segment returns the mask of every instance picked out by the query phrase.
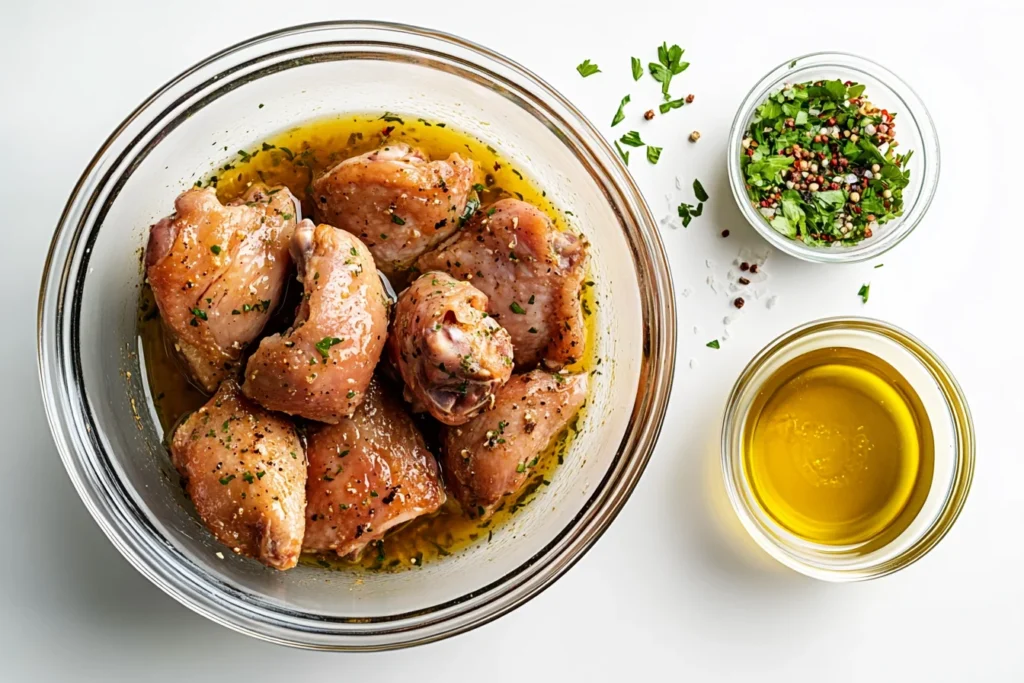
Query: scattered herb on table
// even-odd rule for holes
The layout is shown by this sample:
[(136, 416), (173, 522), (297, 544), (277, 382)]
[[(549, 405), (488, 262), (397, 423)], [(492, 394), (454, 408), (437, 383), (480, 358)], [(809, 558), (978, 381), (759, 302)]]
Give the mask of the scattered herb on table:
[(624, 110), (625, 105), (630, 102), (630, 95), (627, 95), (623, 97), (617, 110), (613, 118), (611, 125), (613, 127), (625, 119)]
[(620, 145), (618, 139), (613, 143), (624, 163), (628, 166), (629, 160), (629, 150), (623, 150)]
[(879, 226), (903, 214), (903, 189), (909, 184), (911, 152), (896, 153), (895, 113), (875, 107), (864, 95), (865, 85), (835, 80), (788, 85), (767, 99), (757, 110), (742, 142), (741, 167), (751, 201), (774, 229), (784, 235), (812, 246), (826, 246), (836, 243), (852, 245), (872, 236)]
[(707, 343), (706, 346), (713, 349), (720, 349), (720, 342), (716, 339)]
[(629, 131), (620, 138), (620, 143), (633, 147), (639, 147), (644, 146), (645, 143), (641, 140), (639, 133), (636, 131)]
[(693, 218), (701, 216), (703, 209), (703, 203), (699, 203), (696, 207), (685, 202), (679, 204), (677, 211), (679, 216), (682, 221), (683, 227), (688, 227)]
[(862, 302), (866, 304), (868, 302), (870, 291), (870, 283), (861, 286), (858, 291), (858, 295), (862, 300)]
[(652, 164), (657, 164), (659, 160), (662, 151), (662, 147), (647, 146), (646, 151), (647, 160)]
[(685, 98), (680, 98), (675, 100), (671, 100), (664, 102), (659, 105), (659, 111), (664, 114), (673, 109), (679, 108), (683, 106), (685, 102)]
[(592, 75), (600, 72), (598, 65), (591, 62), (589, 59), (586, 59), (575, 68), (581, 76), (585, 78)]
[(644, 72), (641, 60), (635, 57), (631, 57), (631, 64), (633, 80), (638, 82), (642, 76)]
[(677, 45), (669, 46), (664, 42), (658, 49), (658, 62), (649, 62), (649, 70), (652, 77), (662, 84), (662, 93), (665, 101), (671, 100), (669, 89), (673, 76), (680, 74), (687, 69), (690, 63), (681, 61), (684, 50)]
[(709, 197), (698, 178), (693, 181), (693, 188), (695, 196), (699, 202), (703, 202), (708, 201)]

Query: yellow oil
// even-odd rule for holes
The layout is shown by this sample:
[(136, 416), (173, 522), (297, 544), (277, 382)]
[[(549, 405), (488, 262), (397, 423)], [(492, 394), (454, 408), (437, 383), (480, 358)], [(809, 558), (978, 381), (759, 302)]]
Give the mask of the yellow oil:
[(864, 551), (884, 545), (904, 530), (920, 510), (931, 484), (934, 458), (932, 430), (924, 407), (911, 385), (895, 368), (872, 354), (853, 348), (828, 348), (812, 351), (787, 363), (770, 377), (754, 401), (744, 428), (743, 449), (744, 472), (755, 499), (764, 511), (780, 525), (805, 541), (834, 546), (851, 546)]
[[(530, 178), (528, 173), (506, 160), (494, 146), (440, 122), (401, 115), (375, 113), (338, 116), (309, 121), (243, 150), (222, 150), (232, 156), (196, 185), (215, 187), (220, 200), (227, 202), (241, 195), (254, 182), (287, 186), (302, 201), (304, 215), (312, 216), (310, 180), (343, 159), (374, 149), (388, 141), (403, 142), (423, 149), (433, 158), (444, 158), (455, 151), (477, 161), (480, 202), (484, 204), (506, 197), (518, 197), (544, 210), (560, 229), (572, 229), (569, 213), (562, 210)], [(544, 486), (549, 484), (575, 434), (585, 407), (569, 428), (557, 437), (541, 457), (529, 482), (485, 524), (463, 516), (454, 502), (449, 502), (435, 515), (422, 517), (389, 534), (380, 545), (368, 549), (357, 565), (369, 570), (393, 570), (416, 567), (435, 558), (448, 555), (473, 544), (491, 542), (494, 530), (503, 527)], [(138, 328), (151, 399), (166, 436), (181, 419), (204, 404), (207, 398), (187, 380), (161, 325), (151, 290), (144, 285), (140, 299)], [(567, 370), (571, 372), (602, 372), (596, 352), (596, 314), (599, 302), (596, 285), (588, 277), (582, 293), (588, 345), (583, 358)], [(287, 328), (300, 291), (291, 285), (280, 310), (268, 324), (267, 334)], [(354, 565), (329, 556), (304, 556), (300, 562), (348, 570)], [(421, 426), (434, 452), (438, 444), (431, 440), (433, 425), (424, 420)]]

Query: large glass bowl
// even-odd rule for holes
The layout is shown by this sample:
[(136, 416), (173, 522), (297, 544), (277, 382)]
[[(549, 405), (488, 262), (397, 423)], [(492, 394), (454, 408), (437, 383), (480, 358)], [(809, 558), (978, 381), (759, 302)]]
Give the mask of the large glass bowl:
[[(241, 632), (285, 644), (335, 650), (387, 649), (435, 640), (473, 628), (517, 607), (557, 579), (591, 546), (616, 516), (642, 474), (662, 425), (673, 376), (676, 323), (670, 274), (656, 225), (638, 189), (612, 149), (576, 109), (542, 80), (500, 55), (453, 36), (404, 25), (342, 22), (297, 26), (254, 38), (208, 58), (162, 87), (127, 118), (100, 149), (75, 188), (56, 231), (45, 268), (39, 310), (39, 362), (45, 405), (58, 449), (74, 485), (96, 521), (128, 560), (159, 587), (195, 611)], [(487, 542), (405, 572), (353, 574), (307, 566), (280, 573), (223, 550), (200, 523), (183, 495), (164, 446), (138, 351), (137, 309), (142, 277), (140, 258), (149, 225), (170, 211), (174, 197), (232, 152), (305, 120), (336, 113), (386, 110), (441, 120), (488, 141), (530, 173), (556, 202), (573, 212), (577, 226), (590, 240), (597, 298), (599, 368), (581, 432), (547, 487)]]
[[(755, 230), (770, 243), (782, 251), (803, 260), (826, 263), (852, 263), (874, 258), (894, 247), (909, 235), (921, 221), (931, 204), (938, 184), (940, 164), (939, 142), (934, 124), (923, 101), (902, 79), (881, 65), (868, 59), (845, 53), (822, 52), (802, 56), (780, 64), (754, 85), (742, 102), (732, 123), (727, 145), (727, 166), (731, 189), (740, 211)], [(875, 105), (897, 114), (899, 152), (915, 151), (909, 165), (911, 170), (910, 183), (903, 191), (904, 207), (903, 215), (881, 225), (874, 235), (854, 245), (833, 244), (826, 247), (811, 246), (775, 231), (750, 198), (740, 163), (743, 140), (758, 107), (788, 84), (835, 79), (848, 80), (866, 85), (865, 96)]]

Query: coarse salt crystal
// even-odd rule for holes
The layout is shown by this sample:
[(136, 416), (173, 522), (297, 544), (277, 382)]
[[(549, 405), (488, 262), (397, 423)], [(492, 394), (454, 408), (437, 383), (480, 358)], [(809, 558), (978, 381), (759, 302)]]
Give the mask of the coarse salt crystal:
[(690, 369), (693, 369), (697, 367), (697, 363), (696, 359), (691, 358), (689, 361), (689, 365)]
[(766, 308), (771, 309), (775, 307), (777, 303), (778, 299), (778, 295), (772, 295), (766, 302)]

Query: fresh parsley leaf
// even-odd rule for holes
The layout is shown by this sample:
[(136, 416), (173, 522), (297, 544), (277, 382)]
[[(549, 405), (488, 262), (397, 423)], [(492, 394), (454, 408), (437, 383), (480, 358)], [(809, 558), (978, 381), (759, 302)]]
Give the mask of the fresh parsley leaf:
[(703, 209), (703, 203), (699, 203), (696, 207), (686, 203), (681, 203), (678, 207), (677, 211), (680, 218), (681, 218), (683, 227), (688, 227), (693, 218), (701, 216)]
[(624, 163), (628, 166), (629, 160), (629, 150), (623, 150), (620, 145), (618, 140), (613, 142), (613, 143), (620, 156)]
[(624, 110), (625, 105), (630, 102), (630, 95), (623, 96), (617, 111), (613, 118), (611, 125), (613, 127), (625, 119)]
[(720, 349), (720, 342), (716, 339), (707, 343), (706, 346), (709, 348), (716, 349)]
[(335, 337), (325, 337), (315, 344), (315, 347), (322, 357), (325, 364), (329, 357), (329, 349), (333, 346), (342, 343), (343, 340)]
[(685, 98), (680, 98), (676, 100), (671, 100), (664, 102), (659, 105), (659, 111), (664, 114), (673, 109), (677, 109), (685, 105)]
[(858, 296), (861, 296), (862, 302), (866, 304), (868, 302), (870, 291), (870, 283), (861, 286), (858, 292)]
[(641, 60), (635, 57), (631, 57), (631, 61), (632, 73), (634, 81), (639, 81), (642, 76), (644, 72)]
[(634, 147), (639, 147), (644, 146), (644, 144), (640, 137), (639, 133), (636, 131), (629, 131), (620, 138), (621, 143)]
[(709, 197), (699, 180), (695, 179), (693, 182), (693, 188), (695, 196), (698, 201), (703, 202), (708, 201)]
[(662, 93), (665, 100), (670, 100), (669, 89), (672, 78), (687, 69), (690, 63), (681, 61), (684, 50), (677, 45), (669, 46), (664, 42), (658, 49), (658, 63), (649, 63), (649, 70), (652, 77), (662, 84)]
[(514, 301), (510, 305), (510, 310), (515, 314), (522, 315), (526, 313), (526, 312), (518, 302)]
[(659, 160), (662, 151), (662, 147), (647, 146), (646, 151), (647, 160), (652, 164), (657, 164)]
[(585, 78), (592, 75), (600, 72), (599, 66), (593, 63), (588, 59), (586, 59), (575, 68), (583, 78)]

